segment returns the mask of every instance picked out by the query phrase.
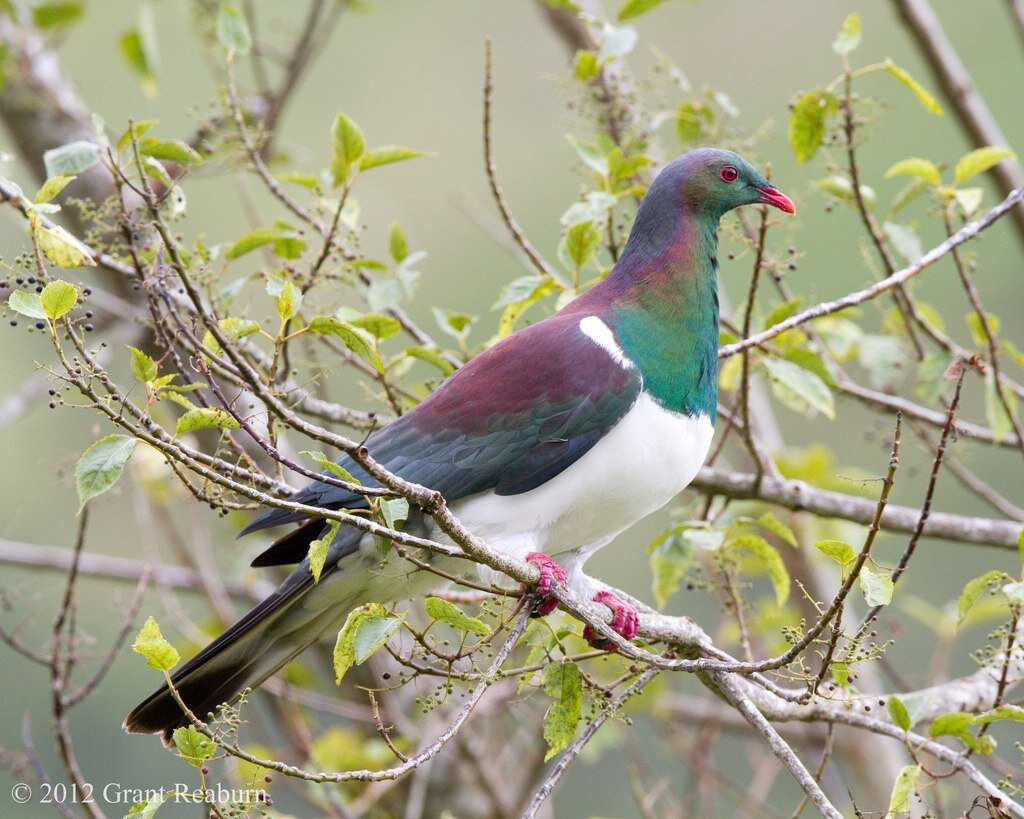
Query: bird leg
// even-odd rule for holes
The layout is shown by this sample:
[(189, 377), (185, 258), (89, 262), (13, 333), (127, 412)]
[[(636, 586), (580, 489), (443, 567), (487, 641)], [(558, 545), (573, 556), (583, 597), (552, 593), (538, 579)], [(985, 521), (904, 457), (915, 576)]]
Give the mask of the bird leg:
[(541, 598), (533, 612), (533, 617), (544, 617), (551, 613), (557, 606), (557, 599), (549, 594), (554, 580), (564, 585), (568, 582), (565, 570), (555, 561), (544, 553), (532, 552), (526, 555), (525, 560), (536, 565), (540, 571), (540, 578), (536, 586), (536, 592)]
[[(593, 597), (593, 601), (607, 606), (612, 611), (613, 617), (609, 627), (627, 641), (632, 639), (637, 634), (639, 627), (639, 615), (636, 608), (609, 591), (600, 591)], [(588, 625), (584, 628), (583, 637), (592, 647), (604, 650), (614, 650), (614, 644)]]

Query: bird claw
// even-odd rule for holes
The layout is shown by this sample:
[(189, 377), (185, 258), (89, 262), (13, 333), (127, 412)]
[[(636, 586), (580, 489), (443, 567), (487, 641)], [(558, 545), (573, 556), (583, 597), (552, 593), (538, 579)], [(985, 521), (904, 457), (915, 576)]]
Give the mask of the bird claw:
[[(613, 615), (610, 627), (625, 640), (629, 641), (635, 637), (639, 629), (639, 615), (636, 608), (611, 592), (607, 591), (600, 591), (592, 598), (594, 602), (600, 603), (606, 606), (611, 610)], [(602, 650), (615, 650), (615, 644), (588, 625), (584, 628), (583, 637), (593, 647)]]
[(537, 583), (535, 591), (541, 598), (535, 607), (532, 616), (537, 617), (544, 617), (551, 613), (557, 606), (558, 600), (550, 595), (553, 580), (565, 585), (567, 581), (566, 571), (555, 561), (544, 553), (532, 552), (526, 555), (525, 560), (536, 565), (540, 571), (540, 578)]

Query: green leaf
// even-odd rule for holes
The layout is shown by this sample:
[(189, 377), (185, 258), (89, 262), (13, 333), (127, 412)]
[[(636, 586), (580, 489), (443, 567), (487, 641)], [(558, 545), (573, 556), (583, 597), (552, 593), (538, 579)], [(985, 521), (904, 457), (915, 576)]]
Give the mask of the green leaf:
[(155, 97), (157, 89), (157, 80), (152, 60), (148, 52), (145, 41), (138, 29), (130, 29), (119, 39), (119, 46), (121, 53), (129, 67), (139, 78), (144, 94), (150, 98)]
[(833, 51), (840, 55), (845, 55), (853, 51), (857, 46), (861, 39), (861, 22), (858, 14), (850, 14), (845, 20), (841, 29), (832, 45)]
[(785, 604), (789, 596), (791, 583), (789, 574), (778, 551), (764, 539), (755, 535), (741, 535), (729, 540), (726, 544), (726, 548), (743, 549), (750, 553), (754, 558), (766, 571), (773, 586), (777, 603), (780, 607)]
[(941, 183), (941, 176), (939, 168), (929, 160), (915, 157), (902, 160), (892, 165), (884, 174), (884, 178), (888, 179), (898, 175), (907, 175), (936, 186)]
[(1019, 533), (1017, 538), (1018, 550), (1018, 557), (1023, 567), (1024, 565), (1024, 528)]
[(468, 615), (452, 603), (441, 598), (435, 597), (428, 597), (425, 602), (425, 610), (427, 615), (434, 619), (445, 623), (462, 632), (471, 632), (480, 636), (485, 636), (491, 632), (488, 626), (480, 620)]
[(966, 616), (983, 595), (998, 584), (1002, 582), (1005, 576), (1003, 572), (998, 570), (991, 570), (965, 583), (958, 602), (958, 610), (957, 627), (959, 627)]
[(889, 571), (875, 567), (869, 563), (864, 563), (858, 578), (861, 590), (869, 606), (888, 605), (892, 599), (894, 587)]
[(311, 542), (307, 554), (307, 558), (309, 562), (309, 568), (315, 583), (319, 582), (325, 563), (328, 551), (336, 536), (341, 524), (339, 520), (331, 520), (327, 522), (327, 531), (319, 538)]
[(819, 376), (791, 362), (773, 358), (764, 358), (763, 363), (768, 373), (773, 392), (782, 402), (795, 411), (805, 413), (811, 408), (816, 409), (830, 419), (835, 419), (834, 399), (831, 391)]
[(399, 223), (396, 221), (389, 226), (389, 250), (393, 260), (397, 263), (401, 263), (409, 255), (407, 240), (403, 233)]
[[(856, 200), (852, 183), (847, 177), (840, 175), (833, 175), (815, 182), (816, 187), (820, 188), (844, 203), (853, 205)], [(876, 200), (875, 191), (869, 186), (861, 184), (860, 189), (861, 197), (868, 206), (872, 208)]]
[(930, 737), (949, 736), (960, 736), (966, 732), (966, 728), (974, 724), (975, 719), (972, 714), (963, 712), (951, 712), (937, 717), (931, 724), (929, 732)]
[(395, 529), (408, 518), (409, 508), (408, 500), (404, 498), (400, 498), (386, 499), (382, 498), (379, 502), (381, 515), (386, 526), (391, 529)]
[(54, 198), (68, 185), (77, 178), (77, 174), (60, 173), (49, 178), (40, 189), (36, 195), (34, 201), (38, 204), (48, 202)]
[(586, 82), (596, 77), (600, 70), (600, 66), (597, 60), (597, 55), (593, 50), (582, 49), (576, 52), (574, 65), (576, 78), (581, 81)]
[(401, 323), (393, 317), (379, 313), (368, 313), (352, 318), (349, 323), (353, 326), (365, 330), (377, 339), (385, 339), (398, 334), (402, 329)]
[(437, 350), (422, 346), (412, 346), (405, 349), (405, 354), (426, 362), (433, 366), (446, 376), (454, 372), (455, 368), (452, 364), (441, 355)]
[(40, 303), (48, 318), (55, 320), (61, 318), (72, 310), (76, 306), (80, 291), (73, 285), (60, 279), (49, 282), (45, 287), (40, 295)]
[(168, 671), (178, 663), (180, 656), (176, 649), (162, 637), (159, 625), (151, 615), (145, 622), (138, 634), (132, 647), (134, 651), (144, 657), (151, 668), (163, 671)]
[(202, 768), (205, 763), (213, 757), (217, 749), (217, 743), (200, 733), (193, 725), (176, 728), (172, 733), (172, 738), (181, 758), (189, 764), (197, 768)]
[(896, 817), (910, 812), (910, 796), (917, 790), (921, 769), (919, 765), (906, 765), (899, 771), (895, 780), (891, 794), (887, 817)]
[(798, 162), (803, 163), (812, 158), (819, 149), (824, 137), (826, 128), (826, 118), (838, 111), (838, 99), (832, 94), (820, 88), (816, 88), (797, 99), (790, 114), (788, 129), (788, 136), (791, 147)]
[(621, 22), (634, 18), (646, 13), (661, 4), (664, 0), (627, 0), (620, 10), (617, 17), (618, 21)]
[(220, 408), (197, 407), (190, 409), (178, 418), (175, 435), (179, 435), (189, 432), (205, 429), (239, 429), (239, 422), (225, 410)]
[(341, 479), (357, 485), (362, 483), (347, 470), (335, 462), (329, 459), (321, 451), (302, 451), (300, 454), (306, 455), (314, 460), (323, 468), (335, 476)]
[(383, 373), (383, 364), (368, 335), (364, 331), (357, 328), (332, 316), (316, 316), (309, 322), (308, 329), (312, 332), (335, 335), (356, 355), (371, 363), (376, 368), (378, 372)]
[(602, 234), (592, 222), (581, 222), (572, 225), (567, 229), (563, 238), (563, 245), (568, 256), (575, 265), (577, 269), (583, 266), (591, 257), (599, 244)]
[(46, 226), (38, 219), (30, 219), (29, 226), (39, 247), (47, 258), (54, 264), (60, 267), (69, 268), (84, 266), (97, 266), (90, 249), (62, 227), (58, 225)]
[(115, 434), (111, 434), (99, 440), (90, 446), (78, 460), (75, 471), (76, 485), (81, 510), (85, 503), (110, 489), (120, 477), (125, 464), (135, 448), (136, 439), (130, 436)]
[(8, 305), (11, 309), (20, 314), (31, 318), (44, 319), (48, 318), (47, 314), (43, 308), (39, 294), (33, 293), (29, 293), (19, 290), (15, 290), (8, 298)]
[(41, 29), (67, 25), (79, 19), (85, 13), (84, 4), (76, 1), (64, 0), (66, 1), (43, 3), (35, 6), (32, 10), (32, 15), (35, 26)]
[(792, 529), (769, 512), (764, 512), (753, 522), (757, 525), (775, 535), (784, 542), (797, 549), (798, 545), (798, 541)]
[[(219, 326), (230, 339), (237, 340), (260, 331), (260, 325), (257, 321), (244, 319), (236, 317), (228, 317), (218, 321)], [(202, 345), (213, 355), (220, 355), (222, 349), (216, 338), (210, 330), (204, 334)]]
[(362, 131), (357, 124), (344, 114), (339, 112), (336, 117), (332, 129), (332, 139), (333, 155), (331, 165), (331, 169), (334, 185), (340, 185), (348, 179), (352, 168), (356, 167), (365, 152), (365, 139)]
[(895, 724), (904, 731), (909, 731), (913, 724), (906, 707), (900, 698), (894, 695), (888, 697), (887, 703), (888, 711), (893, 722)]
[(913, 92), (922, 106), (931, 113), (938, 115), (943, 113), (942, 109), (935, 97), (916, 81), (905, 69), (887, 60), (885, 64), (885, 70), (892, 76)]
[(1004, 160), (1017, 157), (1015, 152), (1005, 147), (987, 146), (970, 151), (958, 161), (954, 171), (955, 184), (958, 185), (991, 168)]
[(985, 412), (987, 421), (993, 432), (994, 437), (998, 440), (1002, 440), (1012, 432), (1014, 428), (1012, 418), (1017, 418), (1017, 399), (1015, 394), (1008, 389), (1004, 389), (1003, 393), (1010, 411), (1011, 415), (1007, 415), (1007, 410), (999, 396), (993, 373), (989, 370), (985, 375)]
[(164, 141), (148, 137), (140, 141), (140, 154), (159, 160), (164, 160), (181, 163), (191, 163), (201, 161), (202, 157), (185, 142), (178, 140), (170, 140)]
[(578, 666), (570, 661), (548, 664), (542, 672), (542, 686), (552, 701), (544, 717), (543, 724), (543, 736), (549, 748), (545, 755), (545, 762), (567, 747), (574, 737), (580, 720), (582, 705), (582, 685), (580, 672)]
[(845, 580), (848, 570), (857, 559), (857, 553), (850, 544), (837, 540), (822, 540), (815, 543), (815, 548), (823, 554), (839, 563), (841, 567), (842, 577)]
[(367, 603), (351, 611), (338, 635), (333, 654), (333, 665), (336, 683), (339, 684), (348, 669), (357, 664), (361, 664), (385, 643), (401, 625), (405, 615), (395, 615), (377, 603)]
[[(136, 138), (141, 137), (160, 121), (156, 119), (138, 121), (134, 123), (134, 131)], [(116, 149), (119, 153), (124, 150), (131, 144), (132, 128), (130, 127), (122, 133), (117, 142)]]
[(804, 303), (804, 299), (801, 295), (790, 300), (774, 306), (765, 318), (763, 324), (763, 328), (767, 329), (787, 319), (796, 313)]
[(275, 298), (275, 302), (278, 313), (282, 320), (286, 322), (293, 318), (297, 313), (301, 307), (303, 295), (291, 280), (285, 281), (280, 293)]
[(131, 370), (137, 379), (143, 383), (153, 381), (156, 377), (158, 373), (158, 367), (155, 361), (147, 354), (141, 350), (130, 345), (126, 345), (131, 354)]
[(1007, 704), (992, 710), (981, 713), (974, 718), (974, 724), (980, 724), (998, 721), (1024, 721), (1024, 708), (1017, 705)]
[(250, 51), (252, 44), (252, 39), (248, 25), (243, 14), (236, 6), (229, 4), (222, 4), (219, 10), (216, 29), (218, 41), (224, 46), (240, 56), (246, 56)]
[(400, 146), (381, 146), (365, 152), (358, 160), (358, 166), (360, 170), (366, 170), (377, 167), (423, 156), (424, 152)]

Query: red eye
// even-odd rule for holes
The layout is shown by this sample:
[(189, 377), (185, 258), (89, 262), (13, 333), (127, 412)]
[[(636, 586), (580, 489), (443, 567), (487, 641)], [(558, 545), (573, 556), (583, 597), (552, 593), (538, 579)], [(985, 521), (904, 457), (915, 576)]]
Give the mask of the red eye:
[(739, 174), (737, 169), (733, 166), (725, 166), (720, 170), (720, 175), (723, 180), (728, 183), (735, 182), (738, 178)]

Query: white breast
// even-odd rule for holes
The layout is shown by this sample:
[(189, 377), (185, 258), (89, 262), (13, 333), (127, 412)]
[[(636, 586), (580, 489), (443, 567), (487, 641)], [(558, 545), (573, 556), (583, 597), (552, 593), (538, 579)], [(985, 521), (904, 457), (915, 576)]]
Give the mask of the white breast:
[(500, 550), (521, 555), (534, 550), (555, 554), (604, 542), (662, 506), (689, 484), (704, 462), (714, 430), (708, 416), (691, 417), (666, 410), (643, 392), (621, 421), (578, 461), (554, 478), (529, 492), (503, 497), (488, 491), (453, 503), (453, 511), (469, 529)]

